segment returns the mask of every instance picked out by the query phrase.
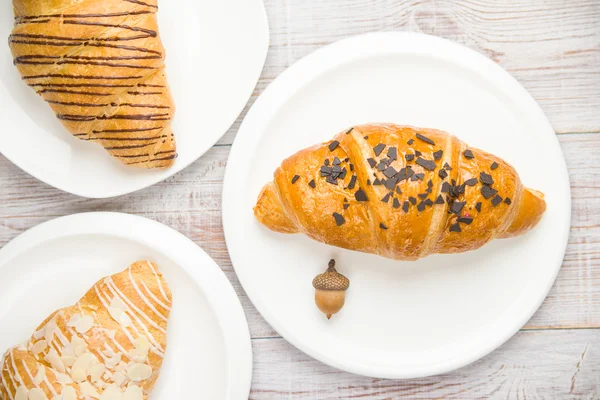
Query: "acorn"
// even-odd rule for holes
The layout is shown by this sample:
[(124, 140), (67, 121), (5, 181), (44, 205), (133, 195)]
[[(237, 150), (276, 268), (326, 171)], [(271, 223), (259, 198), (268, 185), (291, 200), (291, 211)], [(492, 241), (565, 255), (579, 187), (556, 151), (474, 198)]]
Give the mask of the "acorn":
[(332, 315), (340, 311), (345, 302), (345, 293), (349, 286), (350, 282), (345, 276), (337, 272), (335, 268), (335, 260), (331, 259), (329, 262), (329, 268), (323, 273), (318, 275), (314, 278), (312, 283), (315, 290), (315, 302), (320, 311), (321, 311), (330, 319)]

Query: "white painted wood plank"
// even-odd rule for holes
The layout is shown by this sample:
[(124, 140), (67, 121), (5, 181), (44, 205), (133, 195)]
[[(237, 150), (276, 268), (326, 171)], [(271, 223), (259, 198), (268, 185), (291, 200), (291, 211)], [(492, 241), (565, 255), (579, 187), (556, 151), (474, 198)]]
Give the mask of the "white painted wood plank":
[[(0, 247), (21, 232), (51, 218), (78, 212), (95, 211), (114, 211), (125, 212), (149, 217), (174, 228), (189, 237), (207, 251), (225, 271), (241, 299), (248, 317), (253, 337), (276, 336), (275, 332), (265, 322), (251, 304), (237, 280), (229, 258), (224, 240), (221, 222), (221, 203), (222, 181), (229, 151), (229, 146), (219, 146), (213, 148), (208, 154), (185, 170), (164, 182), (139, 192), (113, 199), (103, 200), (90, 200), (68, 195), (39, 182), (21, 171), (5, 159), (0, 157)], [(595, 157), (600, 151), (600, 134), (559, 135), (569, 167), (573, 194), (572, 231), (564, 263), (555, 286), (541, 308), (528, 324), (527, 328), (536, 329), (547, 327), (600, 327), (600, 195), (600, 165)]]
[[(296, 61), (325, 45), (353, 35), (376, 31), (413, 31), (436, 35), (456, 41), (488, 56), (505, 68), (530, 91), (545, 111), (557, 132), (585, 132), (600, 131), (600, 3), (596, 0), (552, 0), (548, 1), (530, 0), (394, 0), (265, 0), (271, 32), (271, 43), (265, 68), (250, 103), (254, 101), (259, 93), (278, 75)], [(230, 144), (239, 127), (239, 119), (219, 143)]]
[(423, 400), (428, 399), (494, 399), (527, 400), (600, 399), (600, 330), (562, 330), (547, 331), (520, 332), (497, 351), (469, 366), (442, 376), (400, 381), (366, 378), (339, 371), (320, 363), (294, 348), (282, 339), (253, 340), (254, 354), (254, 377), (250, 399), (257, 400), (373, 399), (387, 400), (398, 399)]

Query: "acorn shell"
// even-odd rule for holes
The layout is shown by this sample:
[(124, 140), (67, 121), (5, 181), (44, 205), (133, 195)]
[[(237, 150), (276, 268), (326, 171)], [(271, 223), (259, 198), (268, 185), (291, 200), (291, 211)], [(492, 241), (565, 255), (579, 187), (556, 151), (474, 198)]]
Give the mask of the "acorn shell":
[(327, 271), (323, 273), (316, 276), (313, 280), (312, 284), (315, 289), (332, 291), (337, 290), (348, 290), (350, 282), (348, 278), (341, 274), (336, 271), (335, 267), (330, 264), (330, 266)]

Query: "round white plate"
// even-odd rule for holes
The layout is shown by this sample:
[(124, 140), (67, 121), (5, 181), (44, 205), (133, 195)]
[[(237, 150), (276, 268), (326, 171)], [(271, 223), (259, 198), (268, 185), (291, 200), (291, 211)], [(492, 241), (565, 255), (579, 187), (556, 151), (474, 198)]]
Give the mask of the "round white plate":
[[(493, 351), (521, 328), (541, 304), (553, 284), (565, 253), (570, 221), (570, 190), (565, 162), (553, 130), (535, 101), (506, 71), (485, 57), (456, 43), (427, 35), (406, 33), (377, 33), (346, 39), (319, 50), (296, 63), (274, 81), (252, 107), (240, 129), (229, 157), (224, 186), (223, 211), (225, 235), (233, 264), (244, 289), (264, 318), (288, 341), (311, 356), (337, 368), (364, 375), (388, 378), (410, 378), (443, 373), (466, 365)], [(537, 228), (523, 237), (494, 241), (477, 251), (454, 255), (434, 255), (416, 262), (400, 262), (320, 244), (302, 235), (285, 235), (269, 231), (254, 219), (252, 209), (262, 186), (271, 180), (273, 172), (283, 159), (307, 146), (327, 140), (346, 127), (369, 122), (390, 122), (442, 129), (477, 147), (498, 155), (515, 166), (525, 184), (546, 193), (547, 213)], [(340, 271), (349, 277), (351, 284), (344, 309), (329, 321), (315, 307), (311, 279), (325, 270), (329, 258), (336, 258)]]
[[(61, 125), (48, 105), (22, 81), (12, 61), (10, 50), (4, 42), (0, 49), (0, 107), (2, 111), (2, 129), (0, 133), (0, 152), (20, 168), (40, 180), (61, 190), (85, 197), (102, 198), (122, 195), (150, 186), (182, 170), (206, 152), (227, 130), (239, 115), (255, 87), (265, 61), (269, 42), (269, 32), (265, 9), (262, 0), (229, 0), (207, 1), (183, 0), (160, 0), (158, 16), (160, 34), (167, 52), (166, 69), (176, 108), (173, 129), (176, 136), (178, 157), (171, 168), (164, 170), (143, 170), (124, 166), (97, 144), (76, 139)], [(12, 1), (3, 1), (0, 7), (0, 38), (8, 38), (13, 25)]]
[(199, 247), (180, 233), (155, 221), (131, 215), (115, 213), (86, 213), (59, 218), (34, 227), (7, 244), (0, 253), (0, 354), (10, 347), (23, 342), (48, 315), (57, 309), (73, 304), (97, 281), (105, 276), (122, 271), (136, 260), (145, 259), (156, 262), (173, 292), (173, 307), (169, 322), (167, 340), (168, 346), (161, 373), (150, 399), (201, 399), (246, 400), (250, 391), (252, 364), (250, 337), (243, 309), (231, 285), (217, 264)]

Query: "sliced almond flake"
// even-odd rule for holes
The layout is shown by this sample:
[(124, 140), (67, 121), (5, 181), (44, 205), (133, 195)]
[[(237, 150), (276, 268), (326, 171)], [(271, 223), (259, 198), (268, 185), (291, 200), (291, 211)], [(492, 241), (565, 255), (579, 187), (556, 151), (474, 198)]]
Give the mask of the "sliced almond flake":
[(150, 344), (148, 340), (145, 336), (140, 336), (136, 341), (135, 346), (137, 354), (136, 357), (136, 361), (139, 362), (144, 362), (147, 360), (148, 354), (150, 348)]
[(55, 377), (57, 382), (64, 386), (65, 385), (71, 384), (74, 382), (73, 381), (68, 375), (61, 373), (55, 373)]
[(112, 376), (112, 381), (118, 386), (122, 386), (126, 378), (126, 377), (123, 373), (119, 372), (114, 372)]
[(143, 400), (143, 391), (139, 386), (135, 385), (130, 385), (125, 391), (123, 398), (123, 400)]
[(85, 333), (94, 326), (94, 321), (93, 317), (89, 315), (84, 315), (78, 322), (76, 326), (76, 331), (81, 334)]
[(55, 332), (57, 328), (56, 323), (53, 319), (46, 324), (46, 326), (44, 332), (44, 339), (45, 339), (47, 343), (51, 343), (54, 338)]
[(106, 368), (103, 364), (96, 364), (91, 366), (89, 370), (91, 381), (94, 382), (98, 381), (104, 372)]
[(82, 316), (81, 314), (73, 314), (67, 322), (66, 324), (68, 328), (76, 327)]
[(150, 378), (152, 374), (152, 369), (148, 364), (137, 363), (129, 367), (127, 371), (127, 375), (132, 381), (137, 382)]
[(85, 353), (78, 357), (73, 365), (71, 371), (71, 378), (76, 382), (81, 382), (87, 379), (89, 372), (90, 367), (95, 364), (98, 364), (98, 360), (93, 354), (89, 353)]
[(116, 366), (121, 362), (121, 354), (119, 353), (110, 358), (106, 359), (105, 362), (106, 367), (112, 369)]
[(63, 364), (61, 359), (58, 354), (54, 348), (51, 348), (47, 355), (45, 356), (45, 360), (49, 363), (51, 364), (52, 368), (59, 372), (64, 373), (66, 372), (64, 364)]
[(91, 397), (95, 399), (99, 399), (100, 395), (99, 394), (92, 384), (86, 381), (79, 384), (80, 392), (84, 395)]
[(78, 357), (70, 356), (62, 356), (61, 359), (63, 363), (66, 367), (72, 367), (77, 358)]
[(76, 391), (73, 387), (67, 386), (62, 388), (62, 400), (77, 400), (77, 395)]
[(38, 388), (32, 388), (29, 392), (28, 397), (29, 395), (29, 400), (48, 400), (45, 394), (42, 389)]
[(36, 343), (31, 346), (31, 353), (35, 356), (36, 356), (40, 353), (44, 352), (45, 351), (47, 347), (47, 343), (46, 340), (42, 340), (44, 339), (37, 341)]
[(33, 383), (37, 386), (39, 386), (44, 380), (46, 376), (45, 366), (42, 364), (40, 364), (36, 375), (33, 380)]
[(123, 392), (119, 387), (112, 385), (106, 388), (100, 397), (100, 400), (122, 400), (123, 398)]
[(28, 400), (28, 391), (26, 387), (22, 386), (21, 386), (17, 389), (16, 393), (15, 400)]

